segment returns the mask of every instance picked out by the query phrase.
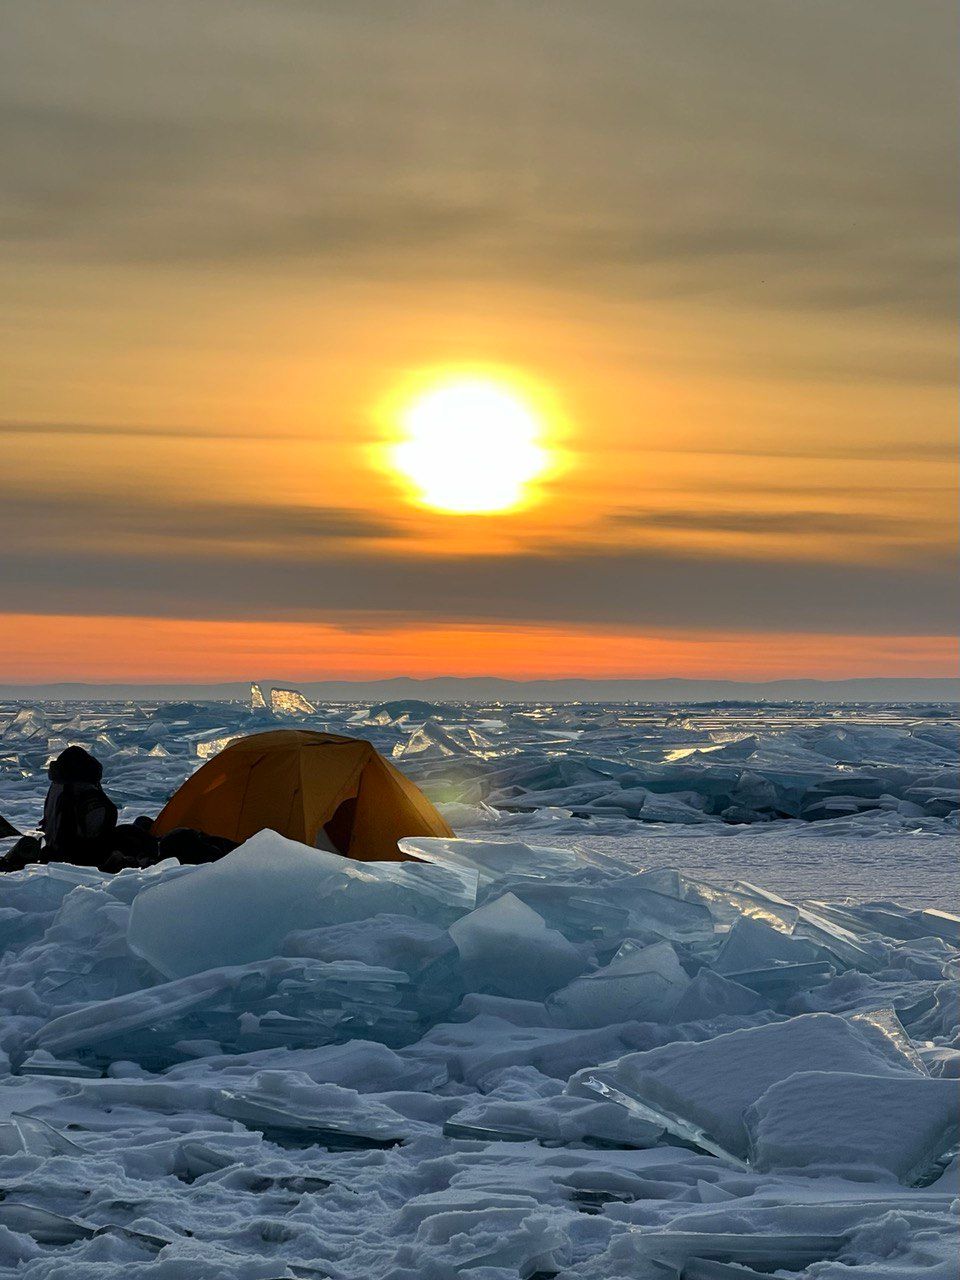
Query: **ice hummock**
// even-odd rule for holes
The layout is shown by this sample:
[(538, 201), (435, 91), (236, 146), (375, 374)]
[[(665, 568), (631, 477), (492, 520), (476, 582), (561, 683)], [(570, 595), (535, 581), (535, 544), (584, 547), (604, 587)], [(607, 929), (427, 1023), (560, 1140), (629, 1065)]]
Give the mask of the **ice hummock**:
[(297, 843), (268, 830), (259, 833), (219, 861), (197, 867), (184, 876), (162, 882), (137, 895), (132, 907), (128, 936), (131, 948), (168, 978), (264, 959), (277, 954), (285, 937), (297, 931), (359, 919), (385, 911), (399, 911), (432, 919), (445, 917), (444, 904), (428, 892), (419, 892), (411, 875), (406, 885), (401, 875), (374, 863), (362, 863)]
[[(624, 839), (616, 822), (643, 827), (644, 800), (633, 819), (597, 802), (595, 816), (502, 810), (483, 836), (428, 844), (411, 863), (358, 863), (264, 833), (212, 867), (163, 866), (114, 876), (68, 866), (40, 866), (0, 877), (0, 1176), (0, 1269), (30, 1280), (54, 1273), (119, 1280), (153, 1268), (219, 1278), (459, 1276), (608, 1279), (647, 1274), (707, 1279), (807, 1271), (826, 1280), (950, 1275), (955, 1191), (958, 934), (948, 902), (861, 900), (822, 881), (799, 896), (773, 892), (756, 872), (724, 875), (664, 864), (664, 849), (695, 850), (676, 835)], [(858, 752), (857, 787), (869, 793), (868, 739), (784, 729), (774, 763), (780, 783), (734, 782), (742, 762), (771, 745), (764, 732), (738, 736), (711, 761), (709, 730), (676, 724), (678, 751), (700, 742), (681, 788), (683, 757), (653, 769), (636, 722), (615, 752), (619, 718), (571, 707), (542, 714), (498, 710), (481, 736), (512, 744), (495, 762), (504, 806), (540, 788), (637, 800), (633, 774), (721, 803), (730, 784), (746, 808), (815, 786), (814, 746)], [(136, 709), (88, 725), (124, 749), (152, 728), (168, 755), (121, 757), (144, 797), (204, 742), (237, 730), (230, 716), (178, 707), (164, 720)], [(470, 756), (400, 755), (446, 785)], [(590, 857), (563, 843), (573, 822), (608, 832)], [(399, 741), (412, 731), (400, 715), (373, 729)], [(564, 734), (547, 755), (535, 745), (546, 731)], [(888, 754), (904, 746), (897, 734), (875, 740)], [(930, 752), (914, 749), (933, 789)], [(50, 715), (43, 746), (62, 726)]]

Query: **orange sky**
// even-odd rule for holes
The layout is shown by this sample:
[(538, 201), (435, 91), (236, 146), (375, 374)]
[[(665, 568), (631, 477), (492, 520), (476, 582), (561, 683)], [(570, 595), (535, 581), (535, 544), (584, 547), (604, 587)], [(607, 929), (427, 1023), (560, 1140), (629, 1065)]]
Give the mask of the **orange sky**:
[[(240, 680), (283, 673), (290, 678), (366, 679), (399, 671), (417, 677), (490, 674), (519, 679), (549, 676), (751, 678), (789, 678), (799, 671), (819, 679), (840, 679), (874, 674), (952, 676), (956, 673), (956, 644), (948, 638), (879, 636), (714, 633), (708, 636), (675, 632), (643, 637), (631, 632), (541, 627), (407, 627), (357, 631), (320, 624), (215, 622), (196, 620), (19, 615), (7, 618), (0, 639), (0, 669), (19, 668), (22, 681), (75, 680), (79, 653), (85, 679), (92, 681), (194, 682)], [(64, 657), (64, 635), (71, 637), (71, 657)]]
[[(0, 238), (0, 373), (7, 393), (0, 429), (0, 680), (368, 676), (408, 674), (599, 675), (941, 675), (950, 671), (956, 508), (952, 182), (952, 66), (938, 6), (918, 12), (893, 0), (790, 6), (733, 0), (722, 15), (698, 4), (576, 5), (452, 6), (414, 0), (397, 16), (378, 10), (213, 0), (156, 25), (147, 5), (59, 6), (52, 0), (15, 0), (0, 98), (14, 134), (11, 215)], [(456, 517), (423, 509), (384, 460), (402, 390), (427, 372), (479, 366), (536, 395), (553, 464), (520, 511)]]

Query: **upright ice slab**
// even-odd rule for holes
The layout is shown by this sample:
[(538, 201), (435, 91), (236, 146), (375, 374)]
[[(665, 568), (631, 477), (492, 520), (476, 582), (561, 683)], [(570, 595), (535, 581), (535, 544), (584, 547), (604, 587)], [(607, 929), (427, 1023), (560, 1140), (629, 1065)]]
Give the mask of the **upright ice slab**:
[(272, 688), (270, 698), (270, 708), (275, 714), (291, 716), (300, 715), (309, 715), (316, 712), (316, 708), (299, 690), (282, 688)]
[(764, 999), (756, 992), (707, 968), (702, 968), (684, 992), (673, 1010), (673, 1017), (676, 1022), (681, 1023), (713, 1018), (729, 1014), (753, 1014), (765, 1007)]
[(625, 877), (614, 885), (604, 886), (607, 897), (629, 910), (628, 926), (633, 933), (653, 939), (661, 938), (677, 942), (707, 941), (713, 937), (714, 927), (711, 913), (705, 905), (684, 899), (680, 893), (661, 892), (657, 886), (661, 883), (648, 875)]
[(587, 964), (580, 951), (555, 930), (549, 928), (541, 917), (512, 894), (505, 894), (463, 917), (450, 926), (449, 932), (459, 950), (468, 989), (487, 991), (500, 995), (539, 1001), (585, 970)]
[(719, 974), (731, 976), (780, 964), (805, 964), (822, 958), (822, 952), (810, 941), (787, 934), (755, 918), (744, 916), (737, 920), (727, 934), (711, 967)]
[(665, 1021), (670, 1017), (689, 984), (689, 979), (680, 965), (675, 951), (668, 942), (618, 954), (606, 967), (576, 979), (549, 997), (548, 1006), (559, 1024), (571, 1027), (599, 1027), (627, 1021)]

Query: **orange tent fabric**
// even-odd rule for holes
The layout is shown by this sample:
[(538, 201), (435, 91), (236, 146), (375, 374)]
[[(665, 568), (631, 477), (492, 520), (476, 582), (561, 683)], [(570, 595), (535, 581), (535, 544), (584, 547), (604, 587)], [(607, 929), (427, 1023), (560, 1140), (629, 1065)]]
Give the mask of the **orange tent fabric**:
[(421, 791), (383, 758), (368, 741), (311, 731), (282, 729), (255, 734), (233, 742), (190, 777), (170, 799), (152, 826), (159, 837), (177, 828), (188, 827), (241, 842), (265, 828), (313, 846), (321, 830), (339, 852), (361, 860), (403, 859), (396, 841), (407, 835), (450, 836), (454, 833)]

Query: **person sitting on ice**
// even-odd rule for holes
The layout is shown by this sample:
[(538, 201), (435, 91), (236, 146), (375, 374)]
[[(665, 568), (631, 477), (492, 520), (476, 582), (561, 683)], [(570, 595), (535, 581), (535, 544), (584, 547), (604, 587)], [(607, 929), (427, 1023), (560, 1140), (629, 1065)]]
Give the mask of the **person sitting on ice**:
[(41, 838), (21, 834), (0, 816), (0, 837), (19, 836), (15, 844), (0, 858), (0, 872), (22, 871), (29, 865), (56, 861), (92, 867), (111, 874), (125, 869), (150, 867), (162, 859), (175, 858), (185, 865), (216, 861), (237, 846), (238, 842), (191, 829), (177, 828), (158, 840), (152, 832), (153, 820), (145, 816), (118, 825), (118, 808), (102, 789), (103, 767), (97, 759), (80, 746), (70, 746), (48, 765), (49, 787), (40, 824)]
[(102, 788), (103, 767), (99, 761), (82, 747), (74, 745), (68, 747), (48, 765), (49, 785), (40, 826), (42, 833), (42, 856), (44, 861), (62, 861), (84, 866), (99, 866), (113, 851), (119, 810)]
[(100, 866), (113, 855), (116, 842), (118, 809), (101, 787), (103, 768), (98, 760), (80, 746), (72, 745), (48, 764), (47, 771), (50, 782), (39, 827), (42, 836), (22, 835), (0, 861), (0, 871), (18, 871), (33, 863), (59, 861), (88, 866)]

